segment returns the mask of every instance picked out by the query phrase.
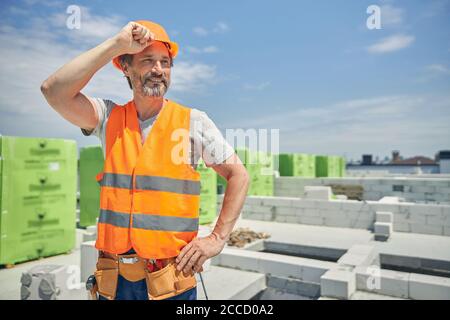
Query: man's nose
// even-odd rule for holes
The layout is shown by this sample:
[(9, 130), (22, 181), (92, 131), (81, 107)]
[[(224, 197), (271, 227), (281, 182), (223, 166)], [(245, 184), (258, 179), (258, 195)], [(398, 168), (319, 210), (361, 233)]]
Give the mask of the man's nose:
[(162, 68), (161, 63), (158, 59), (158, 62), (157, 60), (153, 66), (152, 71), (159, 74), (162, 74)]

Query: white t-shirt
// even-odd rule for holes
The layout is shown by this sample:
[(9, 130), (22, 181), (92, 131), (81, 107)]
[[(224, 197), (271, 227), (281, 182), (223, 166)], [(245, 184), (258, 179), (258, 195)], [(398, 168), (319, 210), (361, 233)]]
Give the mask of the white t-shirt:
[[(191, 166), (195, 169), (201, 157), (208, 167), (209, 166), (222, 163), (234, 153), (234, 149), (228, 143), (214, 123), (205, 112), (192, 108), (190, 116), (190, 140), (189, 157)], [(106, 128), (109, 117), (113, 108), (117, 106), (113, 101), (105, 99), (93, 98), (91, 100), (94, 105), (98, 115), (99, 121), (96, 128), (91, 131), (81, 128), (82, 133), (87, 136), (93, 134), (99, 138), (102, 145), (104, 156), (106, 147)], [(144, 143), (157, 116), (158, 115), (143, 121), (138, 118), (141, 131), (142, 143)]]

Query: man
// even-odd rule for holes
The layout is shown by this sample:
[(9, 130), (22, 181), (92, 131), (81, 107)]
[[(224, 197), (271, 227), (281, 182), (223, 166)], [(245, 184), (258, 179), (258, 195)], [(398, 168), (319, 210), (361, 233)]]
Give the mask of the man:
[[(164, 29), (158, 24), (148, 21), (129, 22), (118, 34), (72, 60), (54, 73), (41, 86), (41, 90), (50, 105), (64, 118), (81, 129), (86, 136), (93, 133), (101, 139), (105, 160), (103, 171), (97, 177), (101, 186), (100, 209), (96, 247), (100, 252), (95, 275), (100, 299), (196, 299), (195, 272), (200, 272), (205, 261), (221, 252), (237, 220), (247, 193), (249, 178), (244, 166), (213, 123), (204, 112), (186, 107), (164, 98), (170, 84), (171, 68), (178, 51), (178, 45), (170, 40)], [(199, 158), (228, 181), (222, 208), (213, 231), (208, 237), (197, 238), (199, 203), (199, 175), (195, 168)], [(80, 92), (98, 70), (111, 60), (115, 66), (123, 72), (133, 93), (133, 100), (122, 106), (116, 104), (112, 101), (89, 97)]]

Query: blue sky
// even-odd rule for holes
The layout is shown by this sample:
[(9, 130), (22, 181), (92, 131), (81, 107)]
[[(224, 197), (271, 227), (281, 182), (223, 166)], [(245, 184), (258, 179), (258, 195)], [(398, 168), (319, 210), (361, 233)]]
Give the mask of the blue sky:
[[(1, 1), (0, 6), (0, 53), (6, 63), (0, 75), (0, 134), (7, 135), (56, 137), (77, 140), (79, 146), (98, 144), (97, 138), (85, 138), (77, 128), (66, 122), (48, 106), (39, 91), (39, 85), (46, 77), (71, 58), (110, 37), (130, 20), (149, 19), (162, 24), (181, 49), (173, 71), (173, 82), (168, 97), (184, 104), (207, 112), (225, 134), (225, 128), (280, 128), (280, 151), (344, 155), (349, 159), (359, 159), (364, 152), (383, 158), (397, 148), (404, 157), (422, 155), (433, 157), (436, 151), (450, 148), (450, 0), (416, 1), (412, 0), (372, 1), (171, 1), (167, 2), (145, 1), (28, 1)], [(93, 96), (112, 99), (122, 104), (132, 98), (125, 79), (108, 64), (95, 76), (83, 92)], [(81, 7), (81, 30), (69, 30), (66, 26), (67, 6), (73, 4)], [(367, 7), (373, 4), (381, 7), (381, 30), (370, 30), (366, 27)]]

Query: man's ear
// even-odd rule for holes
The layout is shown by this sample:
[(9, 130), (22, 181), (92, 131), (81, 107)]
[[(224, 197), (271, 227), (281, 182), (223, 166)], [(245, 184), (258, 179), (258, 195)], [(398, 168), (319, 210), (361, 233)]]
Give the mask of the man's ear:
[(129, 67), (127, 63), (123, 62), (121, 66), (122, 66), (122, 70), (125, 76), (128, 77), (129, 77), (129, 72), (128, 67)]

